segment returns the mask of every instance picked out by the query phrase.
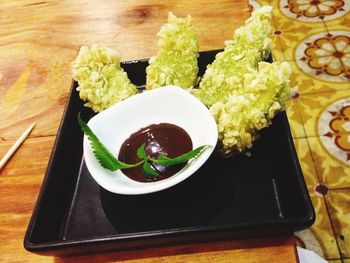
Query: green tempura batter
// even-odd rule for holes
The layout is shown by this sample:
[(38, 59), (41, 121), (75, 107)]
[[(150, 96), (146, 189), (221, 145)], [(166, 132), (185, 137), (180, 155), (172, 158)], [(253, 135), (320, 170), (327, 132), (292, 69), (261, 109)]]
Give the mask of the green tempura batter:
[(192, 25), (190, 16), (188, 16), (184, 19), (178, 18), (169, 11), (168, 18), (168, 23), (162, 26), (157, 36), (159, 38), (158, 42), (159, 50), (156, 56), (150, 59), (149, 63), (150, 63), (146, 70), (147, 76), (146, 85), (146, 89), (152, 89), (168, 85), (176, 85), (185, 89), (191, 89), (197, 83), (198, 63), (197, 65), (198, 49), (198, 42), (196, 33), (194, 28)]
[(86, 102), (84, 106), (91, 108), (96, 112), (99, 112), (137, 93), (136, 86), (131, 83), (126, 73), (120, 66), (120, 57), (119, 52), (113, 49), (96, 45), (90, 46), (92, 47), (82, 46), (78, 55), (72, 63), (73, 78), (78, 82), (79, 86), (78, 89), (80, 98)]

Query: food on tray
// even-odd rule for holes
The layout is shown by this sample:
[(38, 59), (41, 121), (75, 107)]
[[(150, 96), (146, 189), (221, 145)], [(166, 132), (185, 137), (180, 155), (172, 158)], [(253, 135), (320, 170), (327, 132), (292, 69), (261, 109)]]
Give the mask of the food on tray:
[[(235, 152), (244, 152), (251, 148), (253, 141), (258, 137), (258, 131), (270, 125), (276, 113), (285, 109), (285, 102), (295, 93), (295, 89), (291, 87), (289, 78), (291, 73), (290, 66), (285, 62), (266, 63), (262, 61), (267, 59), (271, 51), (271, 41), (270, 37), (271, 27), (270, 22), (272, 8), (268, 5), (253, 12), (251, 17), (246, 21), (245, 25), (235, 30), (233, 40), (227, 41), (224, 51), (217, 54), (214, 62), (208, 66), (197, 88), (197, 79), (198, 67), (197, 63), (198, 51), (198, 40), (189, 15), (186, 19), (178, 18), (169, 12), (168, 23), (163, 26), (158, 34), (159, 39), (158, 44), (160, 49), (155, 57), (150, 59), (150, 64), (146, 70), (147, 77), (146, 84), (146, 89), (152, 89), (167, 85), (177, 85), (189, 91), (206, 104), (217, 122), (220, 150), (225, 155), (229, 155)], [(74, 77), (79, 83), (79, 89), (81, 98), (87, 101), (86, 105), (97, 111), (101, 111), (115, 103), (136, 93), (136, 87), (130, 83), (125, 72), (119, 66), (119, 54), (114, 50), (94, 46), (90, 48), (83, 47), (73, 64)]]
[(191, 21), (191, 17), (187, 15), (186, 19), (178, 18), (169, 11), (168, 18), (168, 23), (162, 26), (157, 36), (159, 37), (158, 44), (160, 49), (155, 57), (151, 58), (149, 62), (150, 64), (146, 70), (147, 75), (146, 84), (146, 89), (152, 89), (168, 85), (175, 85), (187, 89), (192, 89), (197, 82), (198, 65), (197, 61), (198, 53), (198, 42), (196, 33)]
[[(174, 158), (191, 151), (193, 147), (191, 138), (185, 130), (176, 125), (168, 123), (161, 123), (159, 124), (153, 124), (143, 128), (131, 135), (122, 145), (119, 152), (118, 159), (127, 163), (137, 163), (147, 156), (157, 159), (160, 154), (162, 154), (170, 158)], [(157, 163), (154, 163), (149, 167), (159, 173), (159, 176), (147, 176), (141, 166), (129, 169), (122, 169), (123, 173), (131, 179), (142, 182), (146, 182), (165, 179), (175, 174), (183, 168), (186, 163), (183, 163), (168, 167), (162, 165)], [(137, 150), (142, 144), (144, 153), (137, 154)]]
[(171, 124), (165, 123), (149, 125), (132, 134), (122, 145), (119, 154), (118, 159), (108, 150), (85, 122), (81, 118), (79, 113), (78, 118), (78, 122), (82, 130), (90, 141), (93, 153), (101, 166), (106, 169), (113, 171), (122, 169), (124, 174), (128, 176), (130, 179), (142, 182), (149, 182), (162, 180), (170, 177), (182, 169), (187, 162), (200, 156), (209, 146), (205, 145), (192, 149), (192, 140), (185, 130), (178, 126)]
[(221, 146), (221, 150), (226, 156), (236, 151), (242, 152), (252, 147), (252, 143), (257, 137), (257, 132), (262, 129), (269, 126), (276, 113), (285, 109), (285, 103), (294, 93), (294, 89), (290, 88), (290, 83), (289, 78), (291, 71), (289, 64), (285, 62), (279, 63), (274, 63), (260, 62), (258, 72), (245, 75), (245, 79), (243, 84), (244, 88), (233, 90), (227, 99), (220, 100), (211, 106), (210, 110), (214, 117), (218, 126), (218, 135)]
[(257, 137), (257, 131), (270, 125), (273, 118), (277, 112), (285, 109), (285, 103), (295, 92), (294, 88), (291, 88), (289, 78), (292, 71), (286, 62), (281, 63), (277, 62), (272, 63), (262, 62), (269, 56), (271, 48), (271, 40), (269, 36), (271, 29), (270, 23), (271, 7), (266, 6), (253, 12), (251, 17), (246, 21), (245, 25), (235, 31), (233, 40), (226, 42), (225, 50), (217, 54), (215, 60), (207, 69), (201, 81), (198, 89), (193, 90), (194, 94), (205, 104), (209, 107), (218, 125), (218, 134), (222, 153), (228, 155), (234, 152), (243, 152), (252, 147), (252, 143)]
[(199, 88), (192, 92), (205, 104), (210, 107), (215, 103), (229, 96), (233, 90), (244, 88), (244, 79), (247, 74), (256, 74), (258, 69), (258, 63), (269, 56), (271, 49), (271, 40), (269, 36), (271, 29), (270, 21), (271, 15), (271, 7), (266, 6), (253, 12), (251, 17), (246, 21), (245, 25), (237, 29), (235, 32), (233, 40), (226, 41), (226, 46), (223, 52), (218, 53), (214, 62), (210, 65), (208, 65), (206, 71), (199, 84)]
[(130, 81), (126, 73), (120, 66), (120, 56), (118, 52), (113, 49), (96, 45), (90, 46), (92, 47), (82, 46), (78, 55), (72, 63), (73, 77), (78, 83), (79, 87), (77, 89), (82, 100), (86, 101), (85, 106), (92, 108), (92, 111), (99, 112), (111, 106), (116, 103), (125, 99), (135, 94), (137, 91), (136, 87)]

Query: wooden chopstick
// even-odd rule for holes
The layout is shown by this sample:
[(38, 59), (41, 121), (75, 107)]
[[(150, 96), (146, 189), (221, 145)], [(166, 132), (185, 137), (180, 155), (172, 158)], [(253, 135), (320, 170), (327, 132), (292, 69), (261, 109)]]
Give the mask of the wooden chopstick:
[(9, 150), (1, 160), (0, 163), (0, 171), (3, 167), (7, 162), (20, 146), (30, 133), (36, 124), (36, 122), (33, 123), (33, 124), (28, 127), (18, 139), (15, 143)]

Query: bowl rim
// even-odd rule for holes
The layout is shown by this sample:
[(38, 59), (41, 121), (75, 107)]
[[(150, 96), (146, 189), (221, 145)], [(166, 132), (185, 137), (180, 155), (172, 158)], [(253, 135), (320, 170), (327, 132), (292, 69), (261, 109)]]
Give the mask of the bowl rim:
[[(188, 100), (191, 100), (191, 109), (195, 109), (208, 119), (208, 127), (211, 129), (206, 129), (206, 136), (210, 142), (210, 146), (205, 149), (198, 158), (190, 160), (180, 171), (168, 178), (159, 181), (151, 182), (141, 182), (135, 181), (126, 176), (121, 170), (113, 172), (107, 170), (100, 165), (93, 154), (90, 142), (85, 134), (84, 136), (83, 143), (83, 153), (86, 165), (90, 174), (97, 183), (103, 188), (113, 193), (127, 195), (138, 195), (151, 193), (161, 191), (177, 184), (188, 178), (204, 164), (212, 153), (216, 145), (218, 138), (218, 133), (216, 123), (213, 117), (206, 106), (189, 92), (177, 86), (172, 85), (162, 87), (152, 90), (148, 90), (130, 97), (97, 114), (87, 122), (90, 127), (93, 131), (100, 119), (107, 115), (106, 112), (117, 111), (124, 108), (126, 104), (136, 104), (143, 96), (151, 100), (160, 95), (165, 94), (165, 96), (169, 96), (168, 92), (173, 95), (177, 94), (178, 96), (175, 100), (186, 96)], [(102, 178), (107, 174), (116, 177), (123, 174), (123, 178), (117, 178), (112, 185)], [(136, 125), (137, 129), (141, 129), (142, 127)], [(193, 148), (198, 147), (193, 144)], [(188, 132), (183, 126), (183, 128)], [(119, 148), (117, 154), (119, 153)]]

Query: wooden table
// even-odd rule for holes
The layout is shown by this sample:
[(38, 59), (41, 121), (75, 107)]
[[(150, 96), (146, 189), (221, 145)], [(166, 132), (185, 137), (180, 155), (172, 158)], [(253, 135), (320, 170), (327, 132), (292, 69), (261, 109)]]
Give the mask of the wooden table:
[(30, 136), (0, 173), (0, 261), (11, 262), (37, 262), (41, 261), (70, 262), (89, 260), (93, 262), (118, 260), (132, 262), (233, 262), (268, 262), (272, 261), (287, 262), (297, 262), (294, 237), (284, 237), (185, 245), (89, 256), (76, 258), (65, 258), (43, 257), (27, 252), (22, 245), (25, 232), (38, 195), (67, 98), (71, 81), (70, 63), (75, 57), (80, 46), (96, 43), (107, 44), (119, 50), (123, 60), (146, 58), (157, 53), (156, 35), (161, 25), (165, 23), (168, 10), (173, 11), (178, 17), (191, 14), (200, 39), (200, 50), (206, 50), (222, 48), (224, 40), (231, 38), (234, 29), (240, 26), (250, 14), (247, 2), (239, 0), (195, 1), (145, 1), (139, 0), (121, 1), (105, 1), (77, 0), (73, 1), (3, 0), (0, 4), (0, 155), (1, 158), (28, 125), (37, 120), (37, 125)]

